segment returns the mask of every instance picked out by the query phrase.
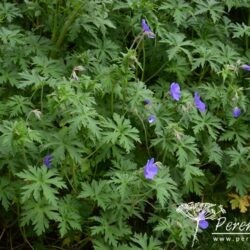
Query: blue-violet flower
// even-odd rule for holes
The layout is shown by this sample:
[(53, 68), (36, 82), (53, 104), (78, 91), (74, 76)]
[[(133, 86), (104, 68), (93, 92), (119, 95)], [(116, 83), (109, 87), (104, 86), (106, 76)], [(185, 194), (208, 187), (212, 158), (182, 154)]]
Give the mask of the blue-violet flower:
[(205, 112), (206, 110), (206, 104), (200, 100), (200, 96), (197, 91), (196, 93), (195, 91), (194, 99), (194, 103), (196, 107), (201, 111), (199, 112)]
[(205, 220), (205, 211), (201, 211), (198, 216), (199, 226), (201, 229), (206, 229), (209, 225), (208, 221)]
[(241, 109), (238, 107), (234, 107), (232, 111), (233, 117), (235, 118), (239, 117), (241, 113)]
[(151, 159), (147, 161), (147, 163), (144, 168), (144, 175), (146, 179), (150, 179), (153, 180), (154, 176), (158, 173), (158, 168), (156, 164), (154, 162), (154, 158), (151, 158)]
[(150, 124), (155, 122), (156, 118), (154, 115), (150, 115), (148, 118), (148, 121)]
[(155, 38), (155, 34), (151, 31), (148, 25), (149, 24), (147, 24), (145, 19), (142, 19), (141, 26), (142, 24), (143, 33), (147, 35), (149, 39), (150, 38)]
[(181, 97), (181, 93), (179, 84), (174, 82), (173, 82), (170, 87), (170, 93), (173, 99), (177, 101), (179, 101), (180, 97)]
[(145, 99), (144, 101), (144, 105), (150, 105), (151, 103), (152, 102), (148, 99)]
[(250, 71), (250, 65), (244, 64), (245, 65), (241, 65), (241, 67), (243, 70)]
[(52, 157), (53, 159), (52, 155), (49, 154), (47, 155), (43, 158), (43, 163), (47, 168), (51, 168), (52, 162)]

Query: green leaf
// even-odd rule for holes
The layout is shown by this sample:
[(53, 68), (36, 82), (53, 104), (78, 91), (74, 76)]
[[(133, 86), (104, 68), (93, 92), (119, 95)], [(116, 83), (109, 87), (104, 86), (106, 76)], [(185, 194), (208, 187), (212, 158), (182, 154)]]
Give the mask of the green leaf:
[(2, 204), (2, 205), (5, 209), (7, 211), (9, 207), (11, 202), (15, 196), (15, 194), (12, 182), (5, 177), (1, 177), (0, 180), (0, 200)]
[(227, 171), (227, 188), (229, 188), (234, 187), (239, 194), (241, 196), (242, 196), (246, 195), (249, 189), (250, 185), (249, 175), (249, 171), (245, 171), (242, 169), (238, 169), (238, 171), (233, 171), (231, 172)]
[(134, 236), (130, 239), (136, 244), (130, 245), (134, 248), (133, 249), (137, 250), (141, 249), (146, 250), (162, 250), (161, 243), (160, 241), (152, 236), (149, 237), (146, 233), (144, 234), (134, 234)]
[(78, 204), (74, 198), (75, 197), (69, 196), (68, 196), (61, 200), (59, 202), (59, 218), (58, 223), (59, 221), (59, 230), (61, 237), (64, 237), (65, 235), (66, 234), (72, 230), (77, 230), (81, 231), (81, 216), (79, 215)]
[(110, 119), (105, 120), (103, 123), (103, 127), (106, 131), (103, 132), (103, 142), (109, 144), (107, 143), (111, 143), (114, 145), (116, 144), (120, 146), (125, 149), (128, 154), (134, 147), (135, 147), (134, 142), (140, 142), (140, 139), (138, 134), (139, 132), (137, 129), (132, 127), (129, 120), (122, 117), (115, 113), (114, 113), (113, 117), (113, 121)]
[(196, 166), (193, 165), (199, 163), (196, 161), (189, 161), (184, 167), (184, 172), (183, 174), (186, 185), (187, 184), (191, 181), (193, 177), (198, 176), (204, 176), (204, 174), (202, 170), (198, 168), (200, 167)]
[(108, 188), (107, 182), (103, 180), (98, 182), (94, 180), (93, 180), (91, 184), (86, 182), (82, 183), (82, 190), (79, 195), (78, 198), (89, 198), (93, 201), (96, 202), (98, 206), (99, 206), (104, 210), (105, 210), (110, 200), (110, 198), (107, 194), (109, 193), (108, 190), (111, 191)]
[(186, 55), (189, 61), (191, 62), (192, 60), (192, 56), (190, 52), (190, 47), (192, 47), (194, 46), (193, 42), (189, 40), (185, 40), (186, 36), (182, 33), (179, 34), (175, 33), (169, 33), (165, 36), (168, 38), (161, 40), (162, 43), (166, 43), (170, 48), (167, 51), (168, 57), (170, 61), (178, 55), (182, 55), (182, 54)]
[(58, 221), (59, 220), (59, 216), (58, 215), (57, 210), (53, 205), (49, 204), (48, 203), (45, 199), (40, 199), (42, 200), (35, 201), (32, 199), (30, 199), (29, 202), (24, 204), (22, 208), (21, 221), (21, 226), (23, 226), (27, 225), (31, 222), (34, 227), (36, 234), (39, 236), (43, 234), (49, 226), (49, 222), (50, 220), (54, 220)]
[(217, 130), (224, 130), (221, 125), (221, 120), (217, 117), (208, 112), (204, 113), (203, 113), (194, 117), (193, 121), (195, 125), (193, 126), (193, 130), (195, 134), (197, 134), (201, 131), (206, 131), (207, 134), (207, 131), (209, 135), (215, 140), (216, 140), (219, 134), (219, 131)]
[(203, 1), (195, 0), (194, 2), (198, 4), (196, 6), (197, 8), (195, 12), (195, 15), (199, 15), (203, 14), (207, 12), (209, 13), (214, 23), (216, 23), (221, 17), (224, 12), (224, 7), (221, 2), (217, 2), (216, 0), (207, 0)]
[(160, 175), (155, 177), (153, 182), (151, 183), (149, 183), (149, 185), (152, 189), (156, 191), (156, 194), (157, 200), (160, 204), (163, 209), (164, 207), (169, 200), (177, 200), (177, 195), (176, 190), (177, 192), (177, 186), (173, 179), (171, 177), (169, 173), (169, 171), (165, 166), (164, 169), (160, 169)]
[(57, 189), (66, 188), (66, 186), (62, 179), (58, 175), (57, 171), (53, 169), (48, 169), (42, 165), (40, 168), (29, 166), (28, 170), (24, 170), (16, 175), (24, 181), (24, 185), (22, 188), (21, 198), (22, 204), (29, 200), (33, 197), (36, 202), (44, 198), (47, 202), (55, 207), (57, 206), (57, 201), (58, 199), (56, 195), (59, 193)]
[(183, 135), (181, 139), (177, 141), (176, 149), (176, 153), (179, 165), (182, 167), (183, 167), (187, 164), (189, 160), (194, 158), (195, 157), (200, 153), (197, 147), (195, 140), (195, 138), (191, 136)]

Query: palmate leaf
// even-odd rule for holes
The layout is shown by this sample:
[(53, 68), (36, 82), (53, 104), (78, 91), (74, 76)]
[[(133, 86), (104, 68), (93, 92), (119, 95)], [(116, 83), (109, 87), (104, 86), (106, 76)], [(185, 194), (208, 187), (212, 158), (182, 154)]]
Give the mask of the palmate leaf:
[(231, 27), (233, 31), (233, 38), (240, 38), (246, 36), (250, 36), (250, 26), (243, 24), (245, 23), (241, 24), (238, 23), (234, 24), (233, 23), (230, 25), (230, 29)]
[(223, 131), (224, 130), (221, 125), (221, 120), (217, 117), (208, 112), (204, 113), (203, 113), (194, 117), (193, 121), (195, 125), (193, 126), (193, 130), (195, 134), (197, 134), (201, 131), (206, 131), (206, 133), (208, 132), (211, 137), (215, 140), (216, 140), (219, 134), (219, 130)]
[(190, 160), (183, 166), (184, 170), (183, 176), (186, 184), (188, 184), (190, 180), (191, 181), (194, 176), (204, 176), (204, 172), (197, 166), (194, 166), (199, 164), (199, 163), (198, 159), (194, 158), (196, 159)]
[(32, 199), (29, 200), (29, 202), (25, 203), (22, 208), (21, 221), (21, 226), (23, 226), (27, 225), (31, 222), (34, 227), (35, 231), (38, 236), (43, 234), (45, 231), (49, 226), (49, 220), (53, 220), (58, 221), (60, 218), (57, 212), (57, 208), (50, 204), (43, 198), (41, 200), (35, 201)]
[(241, 197), (236, 194), (229, 194), (229, 197), (231, 197), (230, 202), (231, 203), (231, 207), (233, 210), (237, 208), (239, 208), (241, 213), (243, 213), (247, 212), (248, 208), (249, 206), (250, 208), (250, 196), (246, 195)]
[(113, 121), (110, 119), (105, 120), (103, 123), (103, 128), (107, 130), (103, 132), (103, 142), (106, 143), (111, 143), (115, 145), (116, 144), (120, 146), (126, 150), (126, 152), (130, 152), (134, 147), (134, 143), (136, 142), (140, 142), (139, 133), (137, 129), (132, 127), (129, 120), (122, 117), (115, 113), (114, 113), (113, 117)]
[(209, 142), (203, 145), (204, 150), (206, 153), (209, 159), (209, 162), (214, 162), (220, 166), (221, 168), (222, 166), (222, 160), (223, 152), (220, 147), (217, 143), (212, 141), (213, 140), (209, 140)]
[(58, 199), (56, 195), (58, 194), (58, 189), (65, 188), (67, 187), (61, 178), (62, 177), (58, 177), (58, 173), (53, 169), (48, 169), (43, 166), (40, 168), (29, 166), (28, 169), (16, 174), (20, 178), (24, 180), (24, 185), (22, 188), (21, 198), (21, 202), (24, 203), (28, 200), (33, 197), (35, 201), (40, 201), (43, 197), (47, 202), (55, 207), (57, 206), (57, 201)]
[(240, 196), (242, 196), (246, 195), (249, 189), (250, 185), (249, 172), (245, 171), (241, 169), (238, 169), (238, 171), (230, 171), (232, 172), (227, 171), (227, 187), (228, 189), (233, 187), (234, 188), (236, 189), (237, 193), (239, 193)]
[(3, 148), (11, 154), (15, 154), (16, 152), (20, 151), (20, 146), (26, 148), (30, 149), (31, 148), (35, 148), (35, 142), (41, 143), (41, 137), (39, 132), (35, 130), (28, 128), (26, 122), (22, 120), (18, 121), (10, 121), (4, 120), (0, 126), (0, 131), (2, 134), (0, 137), (0, 146)]
[(141, 104), (145, 99), (151, 99), (152, 97), (152, 91), (151, 91), (145, 87), (147, 86), (142, 82), (137, 82), (136, 84), (132, 84), (125, 90), (126, 96), (127, 94), (126, 100), (132, 110), (136, 110)]
[(196, 8), (195, 15), (198, 15), (203, 14), (207, 12), (209, 13), (214, 23), (219, 20), (224, 12), (224, 8), (223, 3), (222, 5), (220, 1), (212, 0), (208, 0), (202, 1), (196, 0), (193, 2), (197, 3)]
[(204, 68), (207, 63), (213, 71), (218, 72), (219, 72), (220, 68), (221, 55), (219, 50), (216, 47), (212, 48), (206, 47), (202, 45), (193, 50), (192, 52), (193, 56), (192, 69), (192, 71), (199, 67)]
[(44, 56), (36, 56), (32, 58), (33, 64), (35, 67), (36, 71), (40, 74), (45, 77), (51, 77), (58, 78), (62, 77), (65, 71), (64, 64), (62, 63), (58, 60), (53, 60), (48, 58)]
[(72, 158), (75, 162), (82, 163), (82, 153), (88, 153), (88, 151), (77, 137), (76, 134), (71, 134), (71, 132), (68, 127), (64, 127), (61, 129), (56, 133), (52, 134), (48, 143), (44, 144), (44, 148), (46, 148), (54, 150), (53, 153), (54, 161), (56, 162), (63, 161), (65, 158), (67, 154)]
[(95, 226), (91, 226), (91, 234), (94, 235), (101, 235), (103, 238), (105, 242), (109, 243), (109, 245), (115, 247), (115, 249), (117, 249), (118, 241), (121, 237), (123, 237), (131, 235), (131, 231), (128, 225), (124, 223), (117, 223), (117, 218), (113, 216), (113, 215), (112, 211), (104, 213), (99, 217), (95, 216), (91, 218), (99, 225)]
[(117, 190), (119, 192), (119, 196), (120, 194), (122, 200), (126, 197), (131, 193), (133, 192), (131, 188), (132, 188), (134, 183), (138, 182), (138, 180), (136, 176), (135, 175), (122, 172), (111, 172), (110, 174), (111, 176), (111, 180), (107, 182), (112, 185), (113, 183), (115, 190)]
[(46, 78), (41, 76), (36, 69), (32, 69), (31, 72), (27, 71), (27, 70), (21, 73), (19, 73), (21, 79), (18, 84), (17, 87), (22, 89), (26, 87), (34, 85), (37, 88), (41, 86), (46, 80)]
[(160, 233), (164, 233), (166, 231), (170, 233), (169, 241), (170, 239), (170, 242), (172, 237), (176, 240), (176, 244), (181, 248), (179, 249), (186, 249), (188, 243), (191, 237), (193, 237), (193, 233), (195, 229), (195, 223), (190, 223), (190, 219), (186, 217), (181, 215), (174, 210), (169, 214), (168, 214), (166, 219), (164, 218), (160, 218), (158, 223), (160, 223), (153, 230)]
[(195, 157), (199, 154), (199, 149), (198, 151), (197, 145), (195, 141), (195, 138), (191, 136), (184, 135), (182, 138), (182, 139), (177, 141), (177, 145), (175, 145), (177, 158), (180, 166), (182, 167), (186, 165), (189, 160), (194, 158)]
[(231, 127), (229, 128), (221, 135), (219, 140), (222, 141), (228, 141), (237, 143), (237, 146), (241, 146), (247, 144), (248, 141), (250, 137), (250, 133), (248, 132), (249, 128), (248, 129), (249, 125), (240, 123), (236, 123)]
[(177, 25), (178, 26), (184, 23), (191, 14), (192, 9), (191, 5), (183, 0), (176, 1), (168, 0), (166, 2), (165, 0), (161, 6), (160, 6), (159, 10), (163, 10), (170, 14), (174, 19), (174, 21)]
[(76, 201), (72, 196), (68, 195), (68, 196), (64, 198), (65, 199), (59, 201), (59, 214), (60, 216), (58, 221), (59, 223), (59, 230), (61, 237), (65, 236), (69, 231), (73, 230), (77, 230), (81, 231), (81, 217), (78, 210), (78, 205)]
[(226, 155), (228, 155), (229, 156), (231, 161), (230, 162), (230, 167), (239, 166), (247, 166), (249, 164), (250, 156), (250, 147), (244, 147), (240, 146), (236, 149), (237, 148), (233, 148), (226, 150)]
[(160, 42), (168, 44), (170, 48), (167, 51), (168, 56), (169, 60), (172, 60), (175, 56), (179, 55), (183, 55), (187, 56), (187, 57), (190, 62), (192, 61), (192, 56), (190, 52), (190, 47), (194, 47), (194, 46), (193, 42), (189, 40), (185, 40), (185, 35), (181, 33), (180, 34), (174, 33), (168, 33), (167, 36), (168, 37)]
[(152, 236), (149, 237), (146, 233), (144, 234), (135, 234), (131, 239), (135, 244), (130, 245), (132, 246), (134, 250), (141, 250), (139, 249), (148, 250), (162, 250), (161, 243), (160, 241)]
[(91, 184), (86, 182), (82, 183), (82, 190), (79, 195), (78, 198), (88, 198), (93, 201), (97, 203), (98, 206), (105, 210), (108, 205), (109, 201), (110, 203), (110, 198), (107, 194), (111, 192), (111, 191), (108, 187), (107, 182), (103, 180), (98, 182), (94, 180), (93, 180)]
[(244, 8), (244, 7), (248, 8), (250, 7), (249, 0), (223, 0), (223, 3), (228, 7), (229, 11), (233, 8), (231, 7), (233, 7), (240, 8), (238, 7)]
[(15, 197), (15, 194), (12, 182), (6, 178), (5, 177), (1, 177), (0, 180), (0, 200), (2, 204), (2, 205), (5, 209), (7, 211), (13, 198)]
[(3, 44), (6, 44), (12, 47), (13, 45), (13, 47), (17, 45), (22, 45), (24, 44), (24, 40), (23, 39), (24, 35), (20, 33), (20, 30), (10, 30), (4, 27), (3, 27), (1, 28), (0, 29), (0, 40), (2, 40)]
[(13, 96), (9, 98), (8, 102), (6, 103), (7, 109), (8, 107), (9, 115), (12, 117), (17, 117), (18, 115), (27, 114), (31, 109), (33, 105), (32, 104), (29, 99), (29, 98), (18, 95), (13, 95)]
[(190, 63), (188, 61), (185, 57), (177, 55), (166, 67), (165, 71), (168, 72), (176, 74), (178, 82), (184, 82), (191, 73)]
[[(96, 111), (96, 109), (85, 106), (83, 107), (79, 106), (70, 111), (70, 117), (68, 120), (67, 118), (63, 120), (63, 124), (67, 124), (68, 123), (70, 124), (70, 128), (73, 133), (77, 133), (81, 128), (86, 128), (89, 132), (95, 136), (95, 138), (99, 138), (100, 136), (100, 130), (101, 130), (98, 124), (98, 115)], [(94, 138), (90, 138), (90, 139), (95, 140)]]
[(190, 193), (188, 192), (194, 193), (198, 195), (202, 195), (202, 192), (204, 187), (207, 183), (207, 181), (205, 177), (206, 176), (193, 176), (189, 181), (184, 188), (184, 193)]
[(176, 189), (177, 191), (177, 186), (175, 182), (171, 177), (169, 171), (166, 167), (165, 167), (160, 170), (161, 171), (160, 176), (156, 176), (154, 179), (154, 182), (150, 183), (149, 184), (149, 185), (152, 189), (156, 191), (156, 194), (157, 200), (160, 204), (162, 208), (164, 207), (166, 203), (170, 200), (177, 200), (177, 194)]
[(95, 48), (92, 50), (94, 55), (97, 57), (96, 58), (102, 62), (105, 62), (110, 59), (114, 59), (118, 54), (118, 52), (119, 46), (115, 44), (112, 40), (104, 39), (101, 40), (99, 39), (96, 40), (87, 42)]
[(7, 22), (11, 23), (13, 19), (15, 19), (17, 17), (22, 17), (21, 10), (21, 9), (16, 7), (16, 4), (5, 2), (1, 3), (0, 4), (0, 19), (2, 22), (5, 18), (7, 21)]

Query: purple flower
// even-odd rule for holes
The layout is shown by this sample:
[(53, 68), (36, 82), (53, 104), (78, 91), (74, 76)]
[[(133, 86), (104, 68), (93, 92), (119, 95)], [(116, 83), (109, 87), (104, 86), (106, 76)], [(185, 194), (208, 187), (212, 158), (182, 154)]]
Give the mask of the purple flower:
[(154, 158), (151, 158), (151, 159), (147, 161), (147, 163), (144, 168), (144, 175), (146, 179), (150, 179), (153, 180), (154, 176), (158, 173), (158, 168), (156, 164), (154, 162)]
[(148, 99), (145, 99), (144, 101), (144, 105), (150, 105), (151, 103), (152, 102)]
[(179, 84), (174, 82), (173, 82), (170, 87), (170, 93), (173, 99), (177, 101), (179, 101), (180, 97), (181, 97), (181, 93)]
[(47, 155), (43, 158), (43, 163), (47, 168), (51, 168), (52, 160), (53, 156), (52, 158), (52, 155), (49, 154)]
[(199, 112), (205, 112), (206, 110), (206, 104), (200, 100), (200, 96), (197, 91), (196, 93), (195, 91), (194, 99), (194, 103), (196, 107), (201, 111)]
[(201, 211), (198, 216), (199, 226), (201, 229), (206, 229), (209, 225), (208, 221), (205, 220), (205, 211)]
[(142, 19), (141, 26), (142, 24), (143, 33), (147, 35), (149, 39), (150, 38), (155, 38), (155, 34), (151, 31), (148, 25), (149, 24), (147, 24), (145, 19)]
[(239, 117), (241, 113), (241, 109), (238, 107), (234, 107), (232, 111), (233, 117), (235, 118)]
[(148, 118), (148, 121), (150, 124), (155, 122), (156, 118), (154, 115), (150, 115)]
[(240, 66), (243, 70), (250, 71), (250, 65), (245, 64)]

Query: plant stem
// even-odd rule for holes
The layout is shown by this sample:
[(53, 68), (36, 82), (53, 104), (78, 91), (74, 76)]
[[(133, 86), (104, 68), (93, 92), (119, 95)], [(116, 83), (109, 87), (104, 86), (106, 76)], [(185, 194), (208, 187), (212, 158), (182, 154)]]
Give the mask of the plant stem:
[(113, 115), (114, 110), (113, 112), (114, 98), (114, 83), (112, 80), (112, 84), (111, 97), (111, 112)]
[(140, 34), (136, 37), (135, 38), (132, 44), (129, 49), (132, 49), (137, 40), (139, 40), (139, 42), (138, 42), (139, 44), (143, 36)]
[(55, 42), (57, 33), (58, 18), (58, 14), (59, 4), (58, 2), (60, 1), (57, 0), (56, 5), (56, 12), (53, 18), (53, 26), (52, 37), (51, 39), (53, 43)]
[(40, 101), (41, 103), (41, 111), (43, 114), (43, 86), (42, 84), (41, 91)]
[(145, 125), (142, 119), (138, 113), (137, 110), (135, 113), (138, 117), (142, 124), (144, 130), (145, 140), (147, 151), (149, 157), (150, 155), (150, 153), (148, 145), (147, 132)]
[(141, 80), (143, 83), (145, 73), (146, 61), (146, 57), (144, 44), (144, 40), (142, 40), (142, 44), (143, 58), (143, 64), (142, 73)]
[[(74, 22), (75, 21), (78, 14), (81, 10), (84, 4), (79, 5), (81, 6), (76, 5), (75, 7), (64, 23), (63, 28), (62, 26), (61, 31), (57, 40), (55, 39), (53, 39), (57, 41), (54, 41), (57, 49), (59, 49), (61, 46), (66, 36), (68, 31), (69, 31), (70, 27)], [(55, 50), (53, 54), (52, 52), (52, 58), (55, 54)]]
[(197, 235), (199, 223), (199, 220), (197, 220), (196, 229), (193, 239), (192, 243), (192, 247), (193, 247), (196, 239), (197, 239)]
[(167, 60), (165, 63), (163, 63), (161, 67), (152, 75), (147, 79), (146, 78), (145, 83), (149, 81), (150, 80), (162, 70), (168, 62)]

